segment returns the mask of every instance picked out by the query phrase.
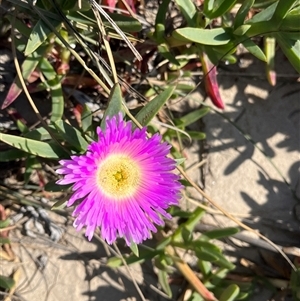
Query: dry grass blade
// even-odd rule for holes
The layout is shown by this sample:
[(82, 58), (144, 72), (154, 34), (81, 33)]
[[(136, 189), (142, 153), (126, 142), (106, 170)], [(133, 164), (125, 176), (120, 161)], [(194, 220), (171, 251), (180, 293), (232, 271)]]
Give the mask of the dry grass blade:
[(99, 11), (102, 16), (109, 22), (116, 31), (122, 38), (123, 39), (134, 54), (136, 58), (140, 61), (142, 60), (142, 58), (138, 51), (135, 48), (126, 36), (118, 26), (113, 20), (98, 3), (94, 0), (89, 0), (90, 3), (93, 8)]

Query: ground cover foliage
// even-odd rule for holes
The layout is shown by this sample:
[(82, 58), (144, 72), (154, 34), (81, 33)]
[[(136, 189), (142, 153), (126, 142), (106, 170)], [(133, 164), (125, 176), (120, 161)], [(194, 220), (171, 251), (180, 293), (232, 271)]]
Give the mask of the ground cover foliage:
[[(244, 0), (214, 0), (194, 1), (190, 0), (134, 1), (102, 1), (102, 3), (70, 0), (66, 1), (48, 0), (28, 1), (10, 0), (1, 4), (2, 13), (1, 28), (2, 39), (10, 43), (16, 70), (15, 79), (10, 84), (1, 108), (14, 121), (10, 127), (2, 128), (0, 134), (1, 147), (0, 160), (3, 170), (12, 166), (22, 178), (20, 186), (0, 181), (0, 226), (1, 260), (16, 261), (10, 244), (9, 233), (16, 225), (10, 214), (22, 208), (34, 214), (57, 242), (62, 236), (41, 209), (52, 210), (58, 214), (71, 213), (65, 209), (71, 185), (63, 187), (55, 183), (60, 177), (55, 172), (59, 160), (86, 153), (88, 145), (97, 139), (96, 129), (99, 125), (105, 132), (106, 118), (120, 113), (137, 128), (147, 127), (149, 136), (159, 132), (163, 140), (172, 145), (171, 155), (176, 161), (182, 185), (195, 189), (204, 200), (191, 210), (172, 206), (168, 211), (172, 216), (172, 222), (160, 227), (151, 242), (139, 245), (132, 243), (130, 253), (120, 255), (117, 244), (110, 247), (116, 256), (108, 258), (107, 265), (113, 268), (152, 260), (162, 296), (175, 300), (179, 295), (171, 289), (172, 277), (177, 273), (182, 274), (181, 293), (182, 297), (191, 288), (191, 294), (181, 300), (243, 300), (251, 297), (257, 277), (244, 282), (234, 276), (235, 266), (223, 253), (216, 241), (236, 234), (241, 229), (252, 230), (220, 207), (185, 173), (184, 149), (187, 144), (206, 138), (205, 132), (192, 130), (189, 126), (214, 110), (227, 110), (219, 92), (216, 67), (237, 64), (239, 46), (264, 63), (269, 85), (276, 85), (275, 56), (280, 49), (296, 71), (300, 73), (300, 3), (296, 0), (276, 1)], [(237, 226), (211, 230), (200, 234), (197, 227), (209, 205), (217, 207), (224, 214), (236, 222)], [(168, 106), (170, 100), (182, 101), (202, 84), (208, 98), (196, 110), (177, 116)], [(279, 250), (290, 266), (287, 292), (296, 300), (300, 299), (300, 282), (299, 257), (287, 255)], [(0, 285), (4, 298), (13, 297), (18, 287), (18, 275), (17, 270), (11, 275), (0, 275)], [(14, 107), (14, 103), (19, 96), (25, 94), (35, 117), (34, 122), (27, 122)], [(182, 253), (188, 253), (195, 261), (192, 267), (183, 258)], [(36, 100), (42, 98), (48, 100), (45, 108), (35, 106)], [(31, 196), (24, 195), (20, 189), (30, 190)], [(141, 299), (147, 299), (137, 288)], [(195, 71), (201, 74), (201, 79), (195, 75)], [(272, 245), (269, 239), (259, 236)], [(185, 202), (185, 188), (182, 194)]]

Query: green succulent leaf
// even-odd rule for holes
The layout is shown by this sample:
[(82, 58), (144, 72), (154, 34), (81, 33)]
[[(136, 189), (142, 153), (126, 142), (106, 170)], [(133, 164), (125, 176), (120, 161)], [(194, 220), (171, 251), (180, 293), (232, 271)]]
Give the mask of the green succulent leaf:
[(5, 244), (9, 244), (10, 242), (10, 240), (8, 238), (0, 237), (0, 245)]
[(110, 258), (109, 258), (107, 262), (107, 266), (114, 268), (115, 268), (119, 267), (123, 265), (123, 262), (121, 258), (116, 257), (112, 257)]
[(101, 122), (101, 126), (102, 130), (104, 130), (106, 126), (106, 117), (110, 116), (110, 117), (118, 114), (121, 112), (123, 112), (123, 106), (122, 108), (123, 99), (121, 89), (119, 84), (115, 84), (112, 89), (110, 95), (109, 100), (109, 104), (106, 110), (102, 120)]
[(0, 141), (1, 141), (18, 149), (31, 154), (34, 155), (45, 158), (57, 159), (62, 158), (68, 156), (66, 153), (61, 147), (57, 145), (52, 142), (43, 142), (30, 139), (16, 136), (7, 134), (0, 133)]
[(168, 296), (170, 299), (172, 296), (172, 292), (169, 283), (168, 279), (168, 275), (166, 271), (162, 270), (159, 270), (158, 273), (158, 280), (161, 286), (164, 291)]
[(91, 127), (93, 119), (93, 115), (90, 109), (87, 105), (88, 104), (83, 104), (83, 110), (81, 116), (81, 123), (83, 132), (87, 132)]
[(56, 181), (51, 181), (45, 184), (44, 188), (46, 191), (55, 192), (59, 192), (66, 191), (73, 186), (71, 185), (73, 184), (62, 185), (56, 184)]
[[(195, 211), (191, 213), (188, 220), (184, 223), (179, 226), (172, 236), (173, 242), (182, 242), (183, 238), (183, 237), (187, 237), (188, 234), (192, 233), (192, 232), (196, 225), (201, 219), (204, 216), (205, 212), (202, 208), (198, 207)], [(187, 243), (185, 247), (189, 247)]]
[(51, 121), (54, 122), (61, 119), (64, 111), (64, 99), (62, 87), (61, 82), (61, 78), (57, 74), (53, 67), (50, 63), (46, 58), (42, 58), (38, 66), (40, 70), (43, 74), (47, 80), (47, 84), (50, 91), (52, 103), (52, 106)]
[(183, 127), (184, 128), (189, 125), (195, 122), (203, 117), (209, 113), (210, 109), (209, 107), (204, 107), (206, 108), (201, 108), (197, 110), (195, 110), (190, 113), (189, 113), (177, 120), (175, 120), (175, 123)]
[(235, 234), (239, 232), (239, 228), (235, 227), (227, 227), (229, 228), (225, 228), (208, 231), (203, 234), (205, 236), (209, 239), (218, 239), (230, 236)]
[[(33, 130), (32, 130), (24, 135), (25, 137), (26, 138), (27, 138), (40, 141), (50, 140), (52, 138), (50, 134), (45, 128), (41, 127)], [(50, 125), (49, 128), (54, 130), (54, 126)], [(56, 136), (56, 137), (57, 138), (59, 135)], [(55, 134), (57, 134), (56, 132)], [(61, 140), (61, 137), (60, 138)]]
[(283, 33), (277, 33), (279, 34), (275, 34), (276, 39), (282, 50), (292, 65), (299, 74), (300, 72), (300, 40), (293, 40), (288, 37)]
[(148, 124), (158, 112), (162, 107), (170, 98), (175, 90), (176, 86), (175, 85), (167, 88), (160, 94), (154, 98), (146, 105), (139, 111), (135, 117), (140, 124), (144, 126), (148, 125)]
[(165, 43), (161, 43), (163, 44), (158, 45), (158, 49), (159, 53), (171, 63), (177, 66), (181, 65), (180, 64), (176, 59), (174, 55), (171, 52), (168, 45)]
[(219, 301), (231, 301), (235, 300), (235, 299), (238, 295), (240, 291), (239, 287), (235, 284), (231, 284), (225, 289), (219, 299)]
[(285, 0), (283, 1), (277, 1), (277, 5), (271, 20), (271, 22), (274, 22), (274, 24), (278, 24), (279, 27), (281, 23), (285, 18), (290, 10), (295, 4), (295, 0)]
[(62, 120), (59, 120), (54, 123), (55, 128), (59, 131), (59, 132), (63, 140), (68, 142), (71, 146), (77, 149), (78, 151), (83, 152), (87, 150), (88, 145), (87, 141), (83, 138), (82, 134), (74, 127)]
[(130, 248), (135, 256), (138, 257), (139, 257), (139, 250), (137, 244), (133, 242), (131, 242)]
[[(25, 56), (27, 56), (32, 53), (45, 42), (49, 35), (53, 33), (53, 30), (50, 28), (48, 26), (43, 20), (39, 20), (33, 28), (30, 35), (24, 52)], [(57, 20), (49, 20), (53, 26), (55, 28), (61, 25), (61, 21)]]
[(189, 136), (191, 139), (196, 140), (204, 140), (206, 137), (206, 133), (195, 131), (186, 131), (186, 132)]
[(244, 0), (236, 15), (234, 22), (234, 28), (236, 29), (242, 26), (243, 26), (245, 19), (250, 9), (253, 5), (255, 1), (256, 0)]
[(204, 276), (209, 275), (210, 272), (211, 274), (212, 264), (210, 261), (207, 261), (201, 260), (199, 257), (198, 264), (199, 268), (201, 272)]
[[(34, 52), (27, 57), (26, 57), (21, 66), (23, 79), (26, 81), (28, 80), (42, 59), (46, 49), (45, 47), (40, 47)], [(14, 81), (10, 87), (6, 97), (1, 108), (2, 109), (4, 109), (14, 102), (14, 100), (20, 95), (23, 90), (19, 77), (17, 76)]]
[(227, 30), (223, 28), (206, 29), (189, 27), (183, 27), (185, 28), (176, 29), (172, 34), (173, 38), (184, 41), (189, 42), (193, 42), (205, 45), (224, 45), (230, 42), (231, 38), (231, 36)]
[(242, 43), (245, 48), (252, 54), (259, 59), (265, 62), (267, 61), (266, 57), (264, 53), (259, 46), (257, 46), (251, 39), (247, 39), (242, 42)]
[(187, 22), (188, 26), (194, 26), (195, 24), (195, 16), (197, 12), (196, 7), (193, 1), (191, 0), (175, 0), (175, 1), (181, 12)]
[(216, 0), (214, 1), (209, 1), (209, 6), (204, 5), (204, 13), (208, 18), (213, 19), (219, 17), (223, 15), (227, 12), (234, 6), (237, 1), (238, 0)]
[(13, 280), (11, 277), (8, 277), (0, 275), (0, 287), (5, 288), (3, 289), (8, 289), (8, 290), (12, 288), (15, 284), (14, 278)]
[(238, 36), (242, 36), (246, 34), (247, 32), (251, 27), (251, 25), (249, 24), (244, 24), (240, 26), (235, 29), (233, 33), (234, 34)]
[(0, 221), (0, 229), (3, 228), (5, 228), (9, 226), (11, 221), (8, 217), (7, 219), (3, 220)]
[(300, 24), (299, 20), (300, 16), (300, 6), (297, 6), (289, 12), (282, 22), (280, 26), (280, 30), (283, 31), (297, 31), (299, 34), (300, 28)]
[(275, 11), (277, 4), (278, 1), (276, 1), (276, 2), (270, 5), (266, 8), (262, 10), (258, 13), (252, 18), (246, 21), (245, 23), (248, 24), (252, 24), (261, 22), (265, 21), (269, 21), (272, 17)]
[(218, 260), (218, 257), (213, 254), (212, 253), (205, 250), (198, 250), (198, 248), (195, 252), (198, 259), (198, 260), (210, 262), (214, 262)]

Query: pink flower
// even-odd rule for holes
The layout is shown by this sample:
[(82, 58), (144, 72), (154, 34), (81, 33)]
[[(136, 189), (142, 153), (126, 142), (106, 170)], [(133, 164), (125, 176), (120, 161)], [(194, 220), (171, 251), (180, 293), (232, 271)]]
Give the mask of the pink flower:
[[(102, 5), (106, 5), (110, 8), (109, 10), (110, 12), (114, 12), (114, 8), (115, 8), (118, 2), (117, 0), (103, 0), (102, 3)], [(126, 0), (127, 3), (133, 12), (136, 12), (135, 8), (135, 4), (133, 0)], [(122, 2), (120, 2), (119, 7), (121, 4), (121, 8), (125, 8)]]
[(106, 128), (103, 132), (99, 127), (97, 131), (99, 139), (89, 145), (86, 154), (78, 156), (71, 156), (71, 160), (60, 160), (61, 167), (56, 172), (65, 176), (56, 183), (63, 185), (73, 183), (73, 193), (66, 206), (72, 206), (76, 201), (76, 207), (73, 213), (76, 218), (73, 225), (79, 230), (86, 226), (86, 235), (90, 241), (98, 227), (103, 238), (110, 244), (119, 237), (123, 237), (128, 245), (133, 242), (138, 244), (151, 237), (151, 231), (156, 232), (156, 225), (164, 225), (163, 218), (172, 218), (165, 210), (172, 205), (178, 205), (182, 186), (178, 181), (180, 177), (173, 173), (176, 163), (173, 159), (167, 157), (171, 146), (161, 142), (161, 136), (157, 133), (150, 138), (146, 137), (146, 128), (132, 130), (132, 123), (124, 121), (121, 113), (106, 120)]

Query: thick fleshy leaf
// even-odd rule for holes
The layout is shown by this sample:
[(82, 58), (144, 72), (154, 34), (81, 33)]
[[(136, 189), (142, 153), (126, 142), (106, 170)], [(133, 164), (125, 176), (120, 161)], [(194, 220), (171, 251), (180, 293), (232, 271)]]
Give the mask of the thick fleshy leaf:
[(163, 24), (159, 23), (155, 25), (155, 31), (153, 35), (153, 37), (158, 45), (158, 49), (159, 53), (171, 63), (176, 65), (179, 66), (179, 62), (177, 61), (175, 57), (171, 52), (168, 44), (166, 43), (165, 42), (165, 27)]
[[(22, 70), (23, 79), (26, 81), (30, 78), (32, 74), (35, 70), (40, 61), (43, 57), (43, 55), (46, 49), (45, 47), (40, 47), (33, 53), (26, 58), (22, 64), (21, 68)], [(16, 77), (10, 88), (1, 108), (2, 109), (4, 109), (10, 105), (20, 94), (23, 90), (21, 83), (18, 76), (16, 76)]]
[(267, 61), (266, 57), (264, 53), (259, 46), (257, 46), (250, 38), (245, 40), (242, 43), (245, 48), (253, 55), (259, 59), (265, 62)]
[(204, 75), (204, 78), (205, 88), (208, 95), (211, 99), (213, 103), (217, 108), (224, 109), (224, 104), (219, 91), (219, 88), (217, 80), (217, 75), (216, 68), (210, 61), (207, 55), (203, 52), (200, 54), (200, 58), (202, 63), (202, 67)]
[(89, 130), (92, 124), (92, 118), (93, 116), (91, 111), (87, 105), (85, 104), (82, 105), (83, 108), (81, 116), (81, 123), (83, 132), (85, 132)]
[(246, 24), (242, 25), (236, 28), (233, 33), (234, 34), (238, 36), (241, 36), (245, 35), (247, 31), (251, 28), (251, 25), (249, 24)]
[(103, 118), (101, 124), (101, 128), (104, 129), (105, 129), (106, 123), (106, 117), (109, 116), (113, 116), (118, 114), (118, 113), (123, 111), (122, 105), (123, 101), (123, 99), (121, 89), (119, 84), (115, 84), (111, 90), (110, 96), (109, 99), (109, 104), (106, 110)]
[(29, 155), (28, 157), (28, 154), (25, 160), (25, 170), (23, 176), (24, 174), (24, 179), (25, 185), (27, 185), (29, 181), (30, 177), (32, 173), (35, 168), (40, 169), (41, 169), (41, 165), (37, 161), (35, 156)]
[(219, 299), (219, 301), (231, 301), (235, 300), (235, 299), (238, 295), (240, 290), (238, 286), (236, 284), (232, 284), (226, 288), (221, 295)]
[(140, 124), (144, 126), (148, 125), (148, 124), (158, 112), (161, 108), (168, 100), (172, 95), (175, 90), (176, 86), (175, 85), (170, 87), (169, 87), (164, 91), (153, 99), (146, 105), (141, 109), (135, 117)]
[(300, 271), (299, 262), (296, 270), (294, 270), (292, 269), (290, 282), (290, 286), (294, 297), (296, 301), (298, 299), (299, 301), (300, 291)]
[(213, 262), (218, 260), (218, 257), (213, 254), (212, 253), (205, 250), (196, 250), (195, 252), (198, 259), (199, 260), (204, 261)]
[(235, 17), (234, 24), (234, 28), (236, 29), (243, 25), (246, 17), (250, 9), (253, 5), (255, 1), (256, 0), (244, 0), (237, 13)]
[(55, 144), (52, 142), (43, 142), (30, 139), (16, 136), (7, 134), (0, 133), (0, 141), (1, 141), (30, 154), (40, 156), (38, 157), (57, 159), (62, 158), (68, 156), (64, 150), (59, 146)]
[(253, 16), (254, 17), (246, 21), (246, 24), (252, 24), (261, 22), (270, 20), (273, 15), (277, 5), (277, 0), (276, 2), (270, 5), (266, 8), (262, 10), (258, 13)]
[(194, 131), (186, 131), (186, 132), (189, 136), (191, 139), (196, 140), (202, 140), (206, 139), (206, 134), (202, 132)]
[(204, 216), (205, 212), (202, 208), (198, 207), (195, 211), (190, 214), (188, 221), (180, 225), (174, 233), (172, 237), (174, 242), (182, 242), (183, 236), (183, 232), (189, 231), (187, 232), (192, 233), (196, 225), (201, 219)]
[(10, 242), (10, 240), (8, 238), (0, 237), (0, 245), (5, 244), (9, 244)]
[(188, 26), (192, 26), (191, 27), (195, 25), (195, 16), (197, 12), (196, 7), (193, 1), (191, 0), (175, 0), (175, 1), (181, 12), (187, 22)]
[(3, 228), (5, 228), (9, 226), (11, 222), (12, 221), (8, 218), (4, 220), (0, 220), (0, 229)]
[(54, 122), (61, 119), (63, 115), (64, 109), (64, 99), (62, 87), (60, 79), (57, 76), (56, 78), (49, 82), (50, 86), (50, 91), (52, 106), (50, 121)]
[(171, 53), (169, 48), (167, 44), (166, 43), (162, 43), (164, 44), (158, 45), (158, 50), (161, 55), (171, 63), (178, 66), (180, 65), (178, 61), (176, 60), (175, 56)]
[(300, 72), (300, 40), (293, 40), (286, 37), (284, 33), (277, 33), (279, 34), (275, 34), (276, 39), (282, 50), (292, 65), (299, 74)]
[(225, 258), (225, 257), (221, 252), (220, 250), (216, 250), (215, 246), (213, 244), (213, 247), (202, 247), (198, 250), (204, 251), (211, 254), (211, 256), (213, 256), (216, 258), (214, 262), (217, 265), (221, 267), (226, 269), (231, 270), (235, 268), (235, 265), (233, 264)]
[(208, 18), (213, 19), (219, 17), (223, 15), (227, 12), (234, 6), (237, 1), (238, 0), (219, 0), (214, 2), (213, 9), (210, 11), (204, 11), (205, 14)]
[(113, 257), (109, 258), (106, 264), (108, 267), (115, 268), (119, 267), (123, 265), (123, 262), (121, 258), (117, 257)]
[[(40, 46), (45, 42), (47, 38), (54, 31), (50, 28), (49, 28), (43, 20), (39, 20), (33, 28), (28, 40), (25, 50), (25, 56), (27, 56), (31, 54)], [(49, 20), (55, 29), (60, 23), (61, 25), (61, 21), (57, 20)]]
[(71, 189), (72, 184), (64, 185), (60, 185), (56, 184), (56, 181), (50, 181), (45, 185), (44, 190), (47, 191), (54, 192), (58, 192), (67, 191), (70, 187)]
[(64, 108), (64, 100), (61, 82), (61, 79), (57, 74), (53, 67), (50, 63), (46, 58), (42, 58), (38, 66), (40, 70), (43, 74), (47, 80), (47, 85), (50, 90), (52, 105), (51, 117), (51, 121), (54, 122), (61, 119), (63, 114)]
[(130, 248), (135, 256), (138, 257), (139, 257), (139, 250), (137, 244), (133, 242), (131, 242)]
[(205, 2), (204, 0), (203, 7), (203, 11), (205, 15), (206, 13), (206, 15), (213, 11), (214, 3), (215, 0), (206, 0)]
[(183, 28), (177, 29), (172, 33), (172, 37), (176, 39), (188, 42), (193, 42), (205, 45), (224, 45), (228, 43), (230, 41), (231, 37), (227, 30), (223, 28), (206, 29), (189, 27), (185, 27)]
[(170, 0), (164, 0), (158, 7), (158, 11), (156, 15), (155, 23), (155, 27), (158, 24), (164, 24), (166, 19), (166, 15), (168, 11), (169, 5), (169, 3), (172, 1)]
[(181, 124), (177, 124), (184, 127), (185, 127), (195, 122), (203, 117), (209, 113), (210, 109), (209, 107), (205, 107), (191, 112), (187, 114), (175, 121), (175, 122), (177, 121)]
[[(61, 210), (65, 208), (67, 204), (67, 200), (63, 199), (61, 200), (60, 200), (56, 202), (52, 205), (51, 210)], [(62, 190), (63, 189), (59, 190), (62, 191)]]
[(211, 273), (212, 265), (211, 263), (206, 261), (200, 260), (198, 262), (198, 266), (200, 270), (203, 275), (204, 276), (209, 275), (207, 274)]
[(158, 273), (158, 279), (159, 283), (164, 291), (168, 296), (170, 299), (172, 296), (172, 292), (169, 284), (169, 280), (167, 272), (162, 270), (159, 270)]
[(275, 22), (274, 23), (279, 25), (285, 18), (288, 13), (293, 6), (295, 5), (296, 1), (294, 0), (285, 0), (283, 1), (277, 1), (277, 5), (274, 13), (271, 19), (271, 22)]
[(239, 232), (239, 228), (235, 227), (227, 227), (229, 228), (224, 228), (208, 231), (203, 234), (203, 235), (209, 239), (218, 239), (230, 236), (235, 234)]
[(61, 120), (59, 120), (54, 123), (54, 125), (61, 135), (63, 140), (68, 142), (68, 143), (79, 151), (86, 151), (88, 145), (87, 141), (83, 138), (82, 134), (76, 128)]
[[(32, 130), (24, 135), (25, 137), (26, 138), (27, 138), (39, 141), (49, 140), (51, 139), (51, 135), (50, 134), (45, 128), (42, 127)], [(53, 129), (55, 128), (51, 125), (50, 124), (49, 128)]]
[(300, 24), (299, 20), (300, 16), (300, 6), (297, 6), (289, 12), (280, 25), (280, 30), (285, 31), (291, 31), (291, 30), (300, 32)]
[(15, 284), (15, 282), (12, 278), (0, 275), (0, 287), (5, 288), (3, 289), (8, 289), (8, 290), (12, 288)]

